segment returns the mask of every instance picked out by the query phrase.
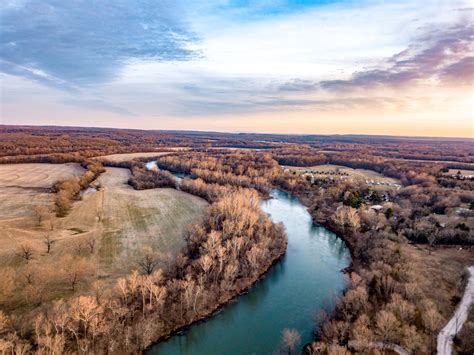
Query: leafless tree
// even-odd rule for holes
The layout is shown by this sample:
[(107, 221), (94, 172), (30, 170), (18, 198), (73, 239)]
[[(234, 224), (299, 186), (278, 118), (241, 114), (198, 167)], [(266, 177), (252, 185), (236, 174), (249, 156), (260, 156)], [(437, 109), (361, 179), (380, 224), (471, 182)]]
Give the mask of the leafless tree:
[(28, 244), (23, 244), (20, 246), (20, 250), (17, 253), (17, 255), (24, 259), (28, 265), (28, 263), (33, 257), (34, 253), (32, 246)]
[(288, 352), (288, 354), (291, 354), (294, 348), (298, 345), (301, 340), (301, 339), (300, 335), (296, 329), (292, 329), (286, 328), (282, 331), (282, 342), (284, 347)]
[(37, 226), (41, 226), (42, 223), (44, 219), (48, 214), (48, 210), (46, 206), (40, 205), (38, 205), (34, 207), (34, 213), (37, 224)]
[(86, 240), (86, 244), (89, 249), (90, 253), (93, 254), (94, 252), (95, 245), (96, 243), (96, 239), (92, 236), (91, 236)]
[(46, 253), (47, 251), (48, 255), (51, 251), (52, 245), (57, 241), (52, 239), (50, 234), (48, 234), (44, 236), (43, 241), (47, 249)]
[(139, 267), (143, 274), (150, 275), (152, 274), (155, 269), (159, 264), (159, 261), (156, 255), (152, 252), (151, 248), (144, 248), (143, 253), (140, 257), (137, 262), (138, 267)]

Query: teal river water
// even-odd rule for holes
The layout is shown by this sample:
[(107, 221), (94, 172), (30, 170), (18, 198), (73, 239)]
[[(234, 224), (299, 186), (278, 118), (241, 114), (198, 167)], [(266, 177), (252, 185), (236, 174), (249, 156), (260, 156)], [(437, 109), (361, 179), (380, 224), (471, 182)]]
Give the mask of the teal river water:
[(198, 322), (185, 331), (151, 347), (146, 354), (201, 354), (205, 355), (222, 354), (271, 354), (278, 350), (281, 343), (281, 333), (284, 328), (296, 328), (301, 336), (300, 348), (312, 339), (313, 317), (320, 309), (334, 304), (335, 296), (341, 292), (345, 285), (345, 277), (341, 270), (350, 264), (350, 255), (346, 246), (335, 234), (322, 227), (314, 225), (305, 207), (295, 198), (288, 194), (278, 190), (272, 190), (272, 199), (262, 202), (262, 208), (277, 223), (283, 223), (288, 235), (288, 248), (285, 256), (268, 271), (263, 278), (246, 293), (240, 296), (206, 321)]

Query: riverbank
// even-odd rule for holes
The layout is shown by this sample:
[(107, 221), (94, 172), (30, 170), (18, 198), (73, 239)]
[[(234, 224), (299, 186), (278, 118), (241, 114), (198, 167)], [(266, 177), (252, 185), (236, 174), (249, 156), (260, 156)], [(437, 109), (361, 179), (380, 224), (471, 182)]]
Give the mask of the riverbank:
[(333, 307), (335, 296), (339, 294), (345, 286), (346, 278), (341, 271), (349, 264), (350, 260), (348, 251), (344, 243), (332, 233), (322, 227), (315, 226), (305, 208), (292, 196), (281, 191), (273, 190), (273, 199), (262, 201), (261, 205), (264, 212), (268, 213), (274, 223), (283, 223), (288, 236), (288, 247), (285, 255), (264, 274), (262, 278), (249, 289), (223, 307), (204, 322), (198, 322), (181, 333), (166, 340), (149, 349), (149, 354), (161, 354), (176, 353), (189, 355), (208, 353), (231, 353), (237, 349), (241, 353), (268, 354), (280, 349), (282, 332), (286, 328), (295, 329), (301, 336), (301, 345), (312, 340), (313, 315), (323, 308)]
[(287, 244), (285, 243), (278, 255), (266, 268), (260, 270), (257, 276), (249, 282), (245, 282), (238, 286), (238, 291), (232, 294), (219, 299), (219, 301), (205, 312), (200, 315), (197, 319), (190, 321), (171, 330), (166, 334), (155, 340), (144, 349), (144, 352), (149, 354), (154, 353), (153, 348), (155, 346), (161, 342), (188, 330), (193, 326), (199, 323), (209, 321), (218, 311), (227, 306), (231, 302), (247, 292), (257, 283), (263, 279), (268, 270), (277, 264), (285, 254)]

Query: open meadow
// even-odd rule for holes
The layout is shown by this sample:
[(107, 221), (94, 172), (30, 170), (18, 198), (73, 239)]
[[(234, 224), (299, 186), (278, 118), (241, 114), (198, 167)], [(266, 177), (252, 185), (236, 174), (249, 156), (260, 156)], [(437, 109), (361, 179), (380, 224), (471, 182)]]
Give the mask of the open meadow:
[(66, 217), (58, 218), (52, 212), (53, 195), (50, 191), (51, 185), (57, 180), (81, 175), (84, 170), (77, 164), (19, 164), (0, 166), (0, 190), (3, 197), (0, 201), (0, 227), (2, 231), (0, 242), (0, 275), (3, 287), (0, 293), (0, 304), (3, 309), (21, 310), (23, 306), (33, 307), (41, 301), (47, 301), (54, 298), (71, 296), (78, 292), (89, 293), (94, 282), (100, 279), (102, 285), (111, 284), (119, 277), (139, 268), (139, 257), (144, 254), (151, 255), (163, 268), (184, 245), (183, 235), (188, 225), (200, 221), (207, 204), (204, 200), (184, 192), (167, 188), (138, 191), (126, 184), (130, 176), (129, 169), (109, 168), (93, 184), (97, 189), (91, 188), (75, 203)]
[(117, 163), (122, 162), (130, 161), (134, 159), (141, 158), (149, 158), (156, 157), (164, 155), (169, 154), (169, 152), (139, 152), (135, 153), (125, 153), (105, 155), (100, 156), (96, 157), (95, 158), (101, 161), (109, 161)]

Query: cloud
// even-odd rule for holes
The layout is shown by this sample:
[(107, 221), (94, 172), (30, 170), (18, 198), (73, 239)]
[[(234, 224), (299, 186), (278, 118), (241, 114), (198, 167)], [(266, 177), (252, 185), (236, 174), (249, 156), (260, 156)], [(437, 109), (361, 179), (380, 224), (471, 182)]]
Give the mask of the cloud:
[(447, 78), (450, 83), (458, 85), (473, 84), (474, 74), (472, 57), (470, 55), (474, 49), (474, 25), (467, 23), (461, 23), (444, 31), (434, 30), (420, 37), (405, 50), (393, 56), (380, 68), (362, 71), (354, 73), (349, 80), (338, 80), (320, 81), (318, 86), (323, 89), (342, 90), (379, 86), (388, 87), (397, 87), (417, 81), (427, 82), (431, 80), (443, 84)]
[(432, 29), (415, 38), (406, 49), (388, 58), (372, 68), (367, 68), (354, 73), (347, 79), (319, 80), (310, 80), (302, 78), (296, 78), (276, 85), (278, 91), (292, 93), (336, 92), (375, 88), (392, 88), (397, 89), (409, 84), (428, 84), (438, 86), (448, 85), (455, 86), (474, 85), (474, 58), (472, 54), (474, 50), (474, 25), (463, 21), (451, 26), (444, 30)]
[(441, 74), (442, 80), (455, 84), (474, 85), (474, 56), (470, 56), (462, 59), (457, 62), (450, 65), (444, 68)]
[(182, 10), (180, 3), (172, 0), (108, 0), (93, 2), (83, 1), (46, 0), (41, 1), (30, 0), (26, 1), (9, 1), (1, 5), (0, 30), (0, 58), (2, 62), (0, 68), (3, 72), (22, 76), (62, 88), (87, 85), (113, 79), (128, 60), (138, 58), (151, 58), (158, 61), (179, 61), (192, 59), (200, 54), (191, 48), (197, 37), (187, 29), (185, 23), (179, 19), (179, 14)]

